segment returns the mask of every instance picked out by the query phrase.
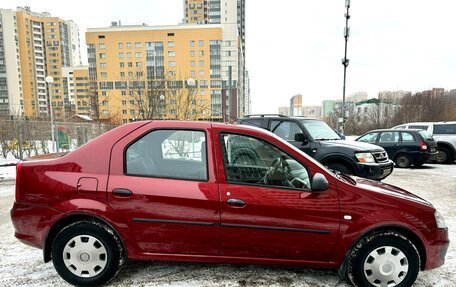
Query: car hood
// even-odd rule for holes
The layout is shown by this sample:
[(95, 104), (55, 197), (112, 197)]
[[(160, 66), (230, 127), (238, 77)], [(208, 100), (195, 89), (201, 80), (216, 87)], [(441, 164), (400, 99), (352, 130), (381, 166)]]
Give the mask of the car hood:
[(346, 140), (324, 140), (320, 141), (321, 146), (342, 147), (346, 147), (353, 149), (357, 151), (385, 151), (382, 147), (375, 145), (367, 143), (354, 141)]
[(356, 183), (356, 185), (364, 190), (381, 195), (387, 196), (396, 199), (400, 199), (417, 203), (431, 207), (434, 207), (431, 203), (420, 197), (399, 187), (378, 181), (362, 178), (360, 177), (350, 176)]

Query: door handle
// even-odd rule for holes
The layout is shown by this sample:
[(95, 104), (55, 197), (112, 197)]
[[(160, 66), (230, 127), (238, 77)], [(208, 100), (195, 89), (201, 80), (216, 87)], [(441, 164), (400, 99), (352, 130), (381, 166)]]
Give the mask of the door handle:
[(113, 195), (121, 197), (129, 197), (133, 195), (133, 193), (129, 190), (128, 189), (118, 188), (119, 189), (114, 189), (112, 192)]
[(232, 198), (227, 200), (227, 205), (229, 205), (231, 207), (238, 208), (242, 208), (246, 206), (247, 205), (246, 202), (240, 199), (239, 199)]

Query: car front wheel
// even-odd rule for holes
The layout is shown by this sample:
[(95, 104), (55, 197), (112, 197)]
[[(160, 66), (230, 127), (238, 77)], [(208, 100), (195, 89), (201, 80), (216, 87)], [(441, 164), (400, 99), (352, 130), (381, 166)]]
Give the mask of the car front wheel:
[(88, 222), (84, 221), (75, 223), (63, 229), (57, 236), (54, 241), (52, 248), (52, 258), (54, 266), (61, 277), (69, 283), (78, 286), (96, 286), (104, 284), (111, 280), (116, 274), (121, 264), (121, 256), (122, 252), (121, 245), (118, 239), (110, 229), (103, 225), (95, 222)]
[(378, 287), (384, 286), (395, 287), (401, 287), (412, 286), (416, 279), (420, 268), (420, 258), (417, 250), (413, 243), (401, 234), (394, 232), (383, 232), (373, 234), (359, 241), (351, 251), (348, 263), (348, 275), (350, 280), (355, 286)]

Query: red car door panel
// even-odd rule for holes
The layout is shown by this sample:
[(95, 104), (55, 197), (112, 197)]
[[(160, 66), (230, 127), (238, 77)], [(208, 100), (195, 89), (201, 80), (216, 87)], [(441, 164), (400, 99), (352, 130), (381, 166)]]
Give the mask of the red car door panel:
[[(125, 147), (155, 127), (153, 122), (145, 128), (127, 136), (117, 143), (112, 150), (111, 164), (107, 195), (109, 204), (113, 209), (122, 214), (138, 245), (146, 253), (162, 253), (218, 255), (219, 251), (220, 221), (218, 188), (213, 171), (211, 141), (210, 137), (206, 136), (207, 150), (207, 180), (191, 180), (130, 175), (126, 174), (124, 169)], [(131, 195), (117, 194), (119, 189), (131, 191)], [(204, 131), (207, 136), (211, 133), (209, 123)], [(177, 170), (171, 176), (180, 177), (181, 171)], [(169, 129), (173, 129), (172, 122)]]

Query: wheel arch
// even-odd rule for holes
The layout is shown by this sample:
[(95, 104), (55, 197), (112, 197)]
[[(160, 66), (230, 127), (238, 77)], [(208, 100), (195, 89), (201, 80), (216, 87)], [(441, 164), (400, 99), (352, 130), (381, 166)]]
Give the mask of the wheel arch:
[(350, 168), (350, 169), (353, 173), (356, 169), (352, 159), (344, 155), (338, 154), (329, 154), (331, 155), (327, 155), (320, 160), (319, 161), (325, 166), (330, 163), (338, 163), (343, 164)]
[(383, 226), (378, 226), (374, 228), (365, 231), (356, 238), (350, 245), (345, 254), (341, 265), (338, 270), (338, 274), (341, 279), (345, 279), (347, 274), (347, 264), (350, 252), (357, 243), (364, 238), (373, 234), (378, 233), (391, 231), (396, 232), (404, 236), (412, 242), (415, 246), (418, 252), (420, 259), (420, 270), (424, 270), (426, 263), (426, 250), (424, 244), (418, 234), (406, 227), (398, 225), (387, 225)]
[(437, 141), (437, 146), (440, 147), (444, 147), (448, 149), (452, 152), (453, 157), (456, 157), (456, 151), (455, 147), (451, 143), (444, 141)]
[(123, 239), (120, 235), (118, 231), (108, 222), (104, 219), (96, 215), (87, 213), (73, 213), (60, 219), (54, 223), (47, 233), (44, 241), (43, 248), (43, 257), (45, 263), (50, 262), (51, 258), (52, 245), (57, 235), (66, 227), (74, 223), (81, 221), (90, 221), (105, 225), (117, 236), (122, 246), (122, 251), (121, 256), (127, 259), (127, 251), (126, 246)]

